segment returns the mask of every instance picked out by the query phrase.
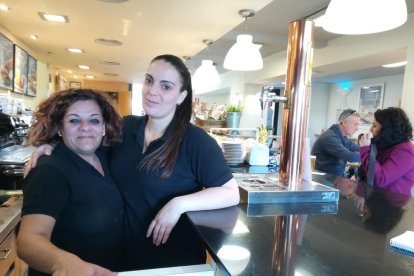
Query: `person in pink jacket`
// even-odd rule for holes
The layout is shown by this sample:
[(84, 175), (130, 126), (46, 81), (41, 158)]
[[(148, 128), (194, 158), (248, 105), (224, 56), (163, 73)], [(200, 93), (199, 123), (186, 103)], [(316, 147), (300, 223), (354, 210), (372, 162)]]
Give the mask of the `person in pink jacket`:
[[(368, 175), (369, 160), (371, 144), (375, 144), (377, 151), (373, 168), (373, 184), (375, 190), (386, 190), (402, 196), (406, 198), (406, 202), (399, 202), (398, 205), (404, 205), (409, 201), (412, 196), (412, 190), (414, 183), (414, 145), (411, 141), (413, 137), (413, 131), (412, 126), (406, 114), (401, 108), (391, 107), (381, 110), (377, 110), (374, 114), (375, 119), (370, 130), (373, 138), (371, 140), (369, 135), (365, 135), (360, 142), (360, 153), (362, 174)], [(357, 196), (363, 198), (362, 189), (356, 189)], [(360, 199), (358, 207), (362, 208), (363, 203)]]

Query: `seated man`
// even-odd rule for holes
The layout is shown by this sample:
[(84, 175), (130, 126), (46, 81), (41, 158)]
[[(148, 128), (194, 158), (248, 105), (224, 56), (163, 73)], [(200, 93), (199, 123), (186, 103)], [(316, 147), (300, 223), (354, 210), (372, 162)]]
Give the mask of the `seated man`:
[(339, 115), (338, 124), (334, 124), (327, 130), (321, 134), (314, 144), (312, 149), (311, 154), (316, 156), (316, 160), (315, 169), (339, 176), (344, 176), (346, 162), (360, 162), (359, 146), (352, 142), (347, 136), (352, 136), (358, 129), (361, 118), (359, 114), (354, 110), (350, 109), (346, 109)]

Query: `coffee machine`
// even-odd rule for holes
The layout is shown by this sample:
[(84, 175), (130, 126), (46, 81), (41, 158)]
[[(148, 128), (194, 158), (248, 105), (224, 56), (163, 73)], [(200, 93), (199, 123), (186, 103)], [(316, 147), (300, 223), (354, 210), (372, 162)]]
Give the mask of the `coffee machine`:
[(21, 189), (21, 185), (23, 178), (25, 165), (28, 161), (34, 148), (28, 145), (27, 139), (30, 128), (30, 124), (31, 116), (15, 115), (9, 115), (4, 113), (0, 113), (0, 189), (7, 190)]

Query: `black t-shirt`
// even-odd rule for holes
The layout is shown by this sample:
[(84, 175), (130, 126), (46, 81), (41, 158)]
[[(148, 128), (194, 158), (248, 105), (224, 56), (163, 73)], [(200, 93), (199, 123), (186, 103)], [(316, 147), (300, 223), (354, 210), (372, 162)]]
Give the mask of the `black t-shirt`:
[[(124, 212), (122, 197), (110, 174), (106, 158), (106, 154), (103, 149), (97, 151), (105, 176), (101, 175), (95, 168), (61, 143), (56, 147), (51, 156), (42, 156), (39, 160), (37, 165), (26, 178), (24, 186), (24, 198), (22, 212), (22, 216), (30, 214), (43, 214), (53, 217), (56, 221), (51, 238), (51, 242), (61, 249), (71, 252), (84, 260), (115, 271), (120, 269), (120, 260), (124, 246), (123, 217)], [(31, 270), (31, 275), (42, 275)]]
[(129, 247), (126, 258), (129, 263), (129, 269), (139, 269), (193, 264), (205, 262), (203, 249), (189, 222), (182, 216), (178, 223), (174, 228), (167, 243), (157, 247), (152, 244), (152, 237), (148, 239), (145, 235), (150, 223), (160, 209), (171, 199), (178, 196), (197, 192), (204, 188), (221, 186), (230, 180), (233, 176), (216, 141), (203, 130), (189, 123), (179, 150), (179, 154), (171, 176), (165, 179), (160, 178), (161, 170), (149, 170), (141, 169), (138, 165), (139, 161), (148, 154), (159, 148), (171, 134), (168, 128), (162, 137), (150, 143), (145, 153), (143, 153), (144, 133), (147, 117), (126, 116), (124, 120), (123, 142), (111, 148), (110, 163), (110, 169), (126, 200), (126, 213), (129, 224), (127, 228)]

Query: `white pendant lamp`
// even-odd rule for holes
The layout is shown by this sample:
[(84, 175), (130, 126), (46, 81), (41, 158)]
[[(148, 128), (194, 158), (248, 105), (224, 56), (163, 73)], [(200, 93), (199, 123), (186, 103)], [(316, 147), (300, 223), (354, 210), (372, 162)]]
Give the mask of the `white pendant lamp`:
[(213, 90), (220, 84), (220, 77), (214, 65), (212, 60), (202, 60), (202, 62), (195, 72), (193, 78), (192, 77), (193, 88), (195, 91), (195, 93), (201, 93)]
[(407, 19), (407, 9), (405, 0), (331, 0), (328, 6), (323, 20), (322, 27), (329, 32), (348, 35), (377, 33), (393, 29), (405, 23)]
[[(194, 90), (196, 94), (211, 91), (217, 88), (220, 83), (220, 77), (214, 65), (212, 60), (206, 60), (202, 60), (201, 64), (196, 70), (192, 78), (192, 85)], [(204, 39), (203, 42), (207, 47), (208, 52), (208, 46), (214, 42), (208, 39)]]
[[(242, 34), (237, 36), (237, 40), (235, 44), (231, 47), (226, 56), (224, 62), (223, 67), (230, 70), (241, 71), (252, 71), (259, 70), (263, 68), (263, 59), (261, 55), (259, 50), (261, 46), (253, 43), (253, 37), (248, 34)], [(245, 18), (245, 29), (247, 22), (247, 18), (254, 16), (255, 12), (249, 9), (244, 9), (239, 11), (239, 14)]]

